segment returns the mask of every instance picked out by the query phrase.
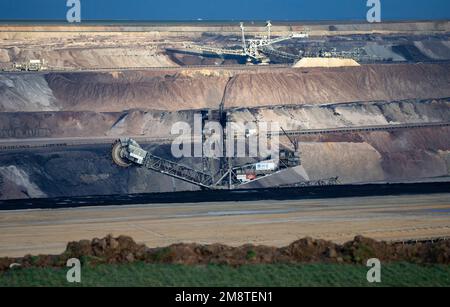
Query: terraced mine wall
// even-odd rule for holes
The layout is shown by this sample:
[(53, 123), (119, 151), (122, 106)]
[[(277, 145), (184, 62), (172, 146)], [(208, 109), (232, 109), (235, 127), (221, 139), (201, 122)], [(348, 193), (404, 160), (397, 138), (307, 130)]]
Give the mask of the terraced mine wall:
[[(403, 124), (438, 123), (450, 121), (450, 98), (440, 99), (411, 99), (395, 101), (374, 101), (319, 105), (282, 105), (250, 108), (244, 107), (226, 109), (231, 122), (254, 122), (261, 121), (270, 122), (277, 121), (287, 130), (298, 130), (325, 129), (347, 127), (396, 125)], [(169, 139), (174, 137), (170, 132), (170, 128), (177, 122), (183, 121), (193, 125), (195, 115), (200, 113), (201, 109), (178, 111), (159, 111), (139, 109), (134, 109), (121, 112), (66, 111), (18, 112), (0, 112), (0, 139), (22, 139), (47, 137), (58, 138), (89, 137), (119, 137), (132, 136), (145, 137), (151, 139)]]
[[(450, 176), (450, 126), (441, 126), (379, 131), (364, 131), (345, 133), (321, 133), (299, 136), (302, 164), (310, 180), (317, 180), (338, 176), (341, 183), (389, 182), (438, 180)], [(0, 173), (5, 180), (0, 191), (3, 199), (92, 195), (99, 195), (199, 190), (195, 186), (152, 172), (137, 168), (122, 169), (113, 165), (110, 158), (110, 144), (100, 145), (78, 145), (44, 146), (32, 149), (24, 148), (3, 148), (0, 152)], [(393, 125), (413, 123), (439, 123), (448, 121), (450, 117), (450, 98), (443, 99), (409, 100), (386, 102), (370, 102), (309, 106), (274, 106), (255, 108), (238, 108), (228, 109), (230, 119), (237, 122), (266, 121), (276, 120), (289, 130), (321, 129), (367, 125)], [(169, 131), (174, 122), (181, 121), (192, 122), (196, 110), (172, 112), (165, 111), (132, 110), (123, 112), (28, 112), (0, 113), (0, 129), (13, 130), (19, 127), (30, 130), (39, 128), (49, 132), (49, 137), (67, 138), (76, 137), (97, 137), (116, 138), (120, 136), (144, 136), (150, 138), (171, 138)], [(148, 143), (145, 148), (160, 156), (170, 158), (170, 140)], [(201, 159), (183, 159), (178, 162), (201, 169)], [(291, 143), (282, 138), (282, 145), (289, 148)], [(295, 173), (282, 175), (291, 178)], [(12, 138), (3, 138), (4, 142)]]
[[(0, 24), (0, 69), (11, 69), (14, 63), (24, 63), (32, 59), (45, 59), (48, 67), (54, 70), (94, 69), (105, 68), (170, 67), (194, 65), (245, 64), (245, 58), (202, 56), (195, 55), (183, 51), (186, 44), (208, 44), (231, 47), (239, 45), (241, 34), (238, 22), (220, 23), (204, 23), (186, 22), (184, 23), (171, 23), (99, 24), (70, 25), (64, 24)], [(364, 49), (365, 57), (358, 57), (358, 61), (364, 63), (399, 61), (419, 62), (448, 61), (450, 44), (448, 34), (450, 30), (450, 21), (436, 21), (434, 22), (390, 22), (377, 24), (332, 22), (305, 24), (300, 22), (274, 22), (272, 29), (272, 36), (285, 36), (289, 33), (308, 30), (311, 39), (297, 39), (280, 44), (285, 52), (296, 54), (309, 47), (326, 49), (346, 50), (350, 47)], [(247, 37), (260, 37), (267, 34), (266, 24), (261, 22), (246, 24)], [(271, 55), (272, 63), (292, 63), (287, 60)]]
[[(59, 24), (35, 26), (21, 25), (1, 25), (1, 29), (0, 38), (14, 39), (23, 38), (31, 38), (55, 36), (59, 37), (64, 36), (78, 36), (88, 33), (94, 33), (99, 36), (114, 33), (126, 36), (128, 33), (139, 32), (146, 32), (150, 35), (155, 35), (163, 37), (180, 36), (194, 36), (204, 33), (215, 33), (219, 34), (228, 33), (239, 33), (239, 25), (237, 22), (223, 23), (187, 23), (179, 22), (177, 23), (158, 23), (119, 25), (67, 25)], [(306, 26), (312, 35), (334, 35), (364, 33), (404, 33), (408, 34), (419, 33), (440, 33), (450, 31), (450, 21), (420, 21), (418, 22), (385, 22), (377, 24), (334, 22), (313, 23), (303, 22), (277, 22), (272, 28), (272, 34), (277, 35), (292, 31), (303, 31)], [(266, 31), (264, 22), (253, 24), (248, 24), (245, 29), (249, 35), (256, 35)]]
[(173, 111), (193, 109), (217, 108), (223, 100), (226, 107), (256, 107), (272, 105), (312, 105), (372, 101), (388, 101), (408, 99), (424, 99), (450, 97), (450, 64), (397, 64), (393, 65), (364, 65), (359, 67), (276, 69), (272, 71), (265, 69), (219, 70), (203, 69), (182, 69), (170, 70), (94, 72), (76, 73), (44, 73), (28, 74), (6, 73), (0, 75), (0, 92), (2, 96), (0, 103), (0, 112), (79, 111), (118, 112), (131, 109), (144, 109)]
[[(217, 109), (223, 101), (231, 120), (239, 122), (278, 121), (287, 130), (325, 129), (356, 126), (437, 123), (450, 121), (450, 64), (398, 64), (335, 68), (277, 68), (269, 69), (261, 67), (232, 69), (220, 68), (189, 69), (175, 68), (138, 71), (15, 73), (0, 73), (0, 177), (4, 178), (0, 190), (1, 199), (164, 192), (198, 190), (195, 186), (158, 174), (137, 168), (120, 169), (113, 165), (110, 158), (110, 143), (73, 146), (66, 142), (30, 149), (25, 142), (42, 138), (87, 138), (98, 137), (114, 139), (120, 136), (132, 136), (154, 138), (170, 138), (170, 129), (176, 121), (192, 122), (194, 114), (199, 110)], [(450, 128), (445, 126), (410, 129), (317, 134), (300, 137), (302, 164), (310, 180), (338, 177), (342, 183), (351, 183), (439, 180), (450, 176)], [(144, 146), (159, 156), (170, 158), (170, 141), (155, 140)], [(179, 162), (201, 169), (201, 159), (183, 159)], [(25, 141), (23, 146), (14, 147), (7, 144), (13, 139)], [(282, 144), (290, 148), (290, 143), (282, 137)]]
[[(338, 134), (319, 137), (305, 137), (300, 144), (302, 156), (302, 164), (310, 180), (317, 180), (338, 176), (341, 183), (390, 182), (439, 180), (450, 176), (450, 143), (448, 139), (450, 128), (427, 128), (394, 132), (376, 132), (356, 133), (345, 135)], [(2, 199), (11, 199), (35, 197), (46, 197), (120, 194), (198, 190), (196, 187), (172, 178), (139, 168), (121, 169), (113, 165), (110, 159), (110, 145), (91, 145), (43, 148), (36, 150), (21, 149), (0, 151), (0, 174), (4, 177), (0, 193)], [(170, 145), (153, 144), (144, 147), (161, 156), (170, 157)], [(201, 169), (201, 161), (197, 159), (185, 159), (178, 162)]]

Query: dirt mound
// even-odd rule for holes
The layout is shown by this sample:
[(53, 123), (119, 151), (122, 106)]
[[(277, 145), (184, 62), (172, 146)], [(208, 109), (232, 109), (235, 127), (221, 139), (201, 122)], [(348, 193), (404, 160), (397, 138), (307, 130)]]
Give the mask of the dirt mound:
[(245, 69), (232, 71), (196, 70), (133, 71), (33, 74), (3, 74), (0, 79), (0, 111), (18, 112), (29, 111), (80, 111), (119, 112), (132, 109), (147, 109), (171, 111), (208, 108), (217, 108), (224, 98), (226, 107), (249, 107), (283, 105), (315, 105), (351, 102), (386, 101), (409, 99), (450, 98), (450, 64), (392, 64), (390, 65), (366, 65), (355, 67), (305, 68), (279, 69)]
[(282, 105), (311, 105), (352, 102), (375, 101), (391, 101), (399, 99), (420, 99), (446, 97), (450, 94), (450, 65), (403, 65), (393, 65), (365, 65), (358, 67), (349, 67), (293, 69), (288, 72), (263, 72), (256, 74), (240, 74), (234, 77), (226, 95), (225, 103), (227, 107), (248, 107)]
[(0, 104), (0, 112), (17, 111), (21, 112), (32, 111), (59, 111), (58, 101), (53, 95), (48, 83), (42, 75), (34, 74), (25, 74), (21, 75), (15, 74), (0, 74), (0, 95), (1, 99)]
[(120, 111), (138, 108), (146, 109), (167, 110), (199, 109), (204, 108), (217, 108), (223, 94), (223, 90), (228, 79), (226, 76), (218, 77), (201, 76), (195, 77), (188, 77), (175, 74), (162, 74), (150, 72), (133, 72), (127, 72), (109, 73), (51, 74), (46, 75), (46, 79), (55, 96), (61, 104), (63, 110), (75, 110), (116, 111)]
[(0, 49), (0, 63), (6, 63), (10, 61), (10, 57), (8, 51), (4, 49)]
[(356, 61), (352, 59), (330, 58), (303, 58), (295, 64), (294, 65), (295, 68), (316, 67), (343, 67), (360, 66), (360, 64), (356, 62)]
[(176, 244), (162, 248), (149, 248), (144, 245), (136, 243), (132, 238), (125, 236), (117, 237), (108, 236), (101, 239), (85, 240), (69, 243), (64, 253), (60, 255), (42, 255), (37, 257), (27, 256), (20, 258), (0, 258), (0, 271), (6, 271), (13, 263), (17, 263), (22, 267), (60, 267), (65, 265), (68, 258), (79, 258), (92, 264), (109, 263), (127, 263), (138, 261), (149, 263), (182, 264), (188, 265), (223, 264), (236, 266), (247, 264), (302, 263), (315, 263), (320, 262), (333, 263), (364, 264), (369, 258), (377, 258), (384, 262), (403, 261), (421, 264), (450, 264), (450, 241), (444, 240), (433, 243), (423, 243), (407, 244), (380, 242), (365, 237), (357, 236), (354, 240), (341, 245), (328, 241), (305, 238), (294, 242), (288, 246), (280, 248), (265, 246), (246, 245), (238, 247), (234, 247), (218, 244), (209, 245), (189, 244)]
[[(191, 110), (170, 112), (134, 109), (129, 111), (117, 112), (64, 111), (60, 112), (0, 112), (0, 138), (51, 137), (137, 136), (139, 135), (158, 138), (170, 137), (170, 127), (177, 122), (182, 121), (193, 124), (194, 115), (199, 111)], [(431, 122), (446, 122), (450, 117), (450, 98), (434, 100), (407, 100), (388, 102), (373, 102), (342, 104), (322, 106), (278, 106), (255, 108), (243, 108), (228, 110), (230, 120), (236, 122), (255, 122), (260, 121), (271, 122), (275, 121), (281, 123), (285, 129), (292, 130), (331, 128), (350, 126), (386, 125), (391, 124)]]
[(125, 236), (121, 236), (117, 238), (113, 238), (112, 236), (108, 236), (102, 239), (96, 238), (91, 241), (85, 240), (77, 242), (73, 242), (69, 243), (64, 254), (64, 256), (79, 258), (86, 256), (96, 257), (109, 263), (114, 262), (120, 263), (125, 262), (132, 262), (136, 259), (143, 259), (149, 250), (143, 245), (135, 243), (133, 239)]

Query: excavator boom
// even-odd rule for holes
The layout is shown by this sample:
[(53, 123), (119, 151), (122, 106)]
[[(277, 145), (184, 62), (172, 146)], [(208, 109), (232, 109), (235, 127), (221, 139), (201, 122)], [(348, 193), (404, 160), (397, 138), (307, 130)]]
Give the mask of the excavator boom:
[(125, 167), (133, 165), (144, 167), (153, 171), (173, 177), (204, 188), (210, 188), (214, 184), (212, 176), (203, 172), (199, 171), (169, 160), (156, 156), (141, 148), (135, 140), (128, 138), (117, 140), (113, 145), (112, 152), (112, 159), (118, 166)]

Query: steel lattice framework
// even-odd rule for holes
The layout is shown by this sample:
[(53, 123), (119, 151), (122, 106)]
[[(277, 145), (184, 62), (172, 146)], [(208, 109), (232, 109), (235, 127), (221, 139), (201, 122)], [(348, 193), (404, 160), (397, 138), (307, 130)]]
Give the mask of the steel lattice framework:
[(143, 162), (143, 166), (149, 169), (193, 184), (206, 188), (210, 188), (214, 184), (212, 176), (203, 172), (199, 171), (177, 163), (155, 156), (149, 153), (148, 152)]

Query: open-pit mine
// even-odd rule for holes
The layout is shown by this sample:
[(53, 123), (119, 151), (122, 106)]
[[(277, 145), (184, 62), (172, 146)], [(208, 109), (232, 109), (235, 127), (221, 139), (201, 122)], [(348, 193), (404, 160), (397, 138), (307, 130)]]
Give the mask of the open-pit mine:
[[(302, 235), (315, 236), (324, 219), (336, 228), (323, 229), (319, 238), (342, 241), (362, 233), (389, 240), (425, 239), (450, 236), (450, 185), (441, 184), (450, 181), (450, 21), (366, 24), (275, 22), (266, 23), (163, 23), (118, 25), (0, 24), (0, 209), (19, 204), (32, 209), (36, 199), (46, 200), (82, 197), (88, 205), (105, 196), (212, 190), (239, 190), (244, 193), (257, 189), (273, 189), (273, 193), (283, 193), (283, 189), (316, 189), (325, 191), (335, 185), (385, 187), (391, 184), (440, 183), (440, 194), (431, 198), (418, 188), (416, 199), (377, 198), (376, 187), (370, 198), (370, 207), (364, 208), (364, 199), (353, 199), (340, 206), (331, 201), (279, 203), (268, 200), (250, 203), (213, 204), (218, 208), (172, 205), (150, 209), (122, 207), (92, 211), (60, 211), (67, 215), (67, 228), (75, 228), (81, 218), (88, 224), (95, 220), (101, 224), (71, 233), (70, 238), (75, 240), (117, 232), (111, 225), (121, 223), (119, 230), (127, 231), (151, 245), (200, 240), (204, 243), (242, 244), (235, 234), (254, 241), (279, 246)], [(172, 128), (181, 121), (194, 127), (200, 115), (200, 135), (194, 142), (205, 142), (205, 128), (210, 122), (243, 124), (278, 123), (264, 133), (248, 129), (232, 138), (242, 138), (246, 147), (252, 134), (280, 141), (276, 157), (264, 151), (253, 157), (173, 157), (172, 144), (177, 137)], [(40, 241), (26, 248), (12, 243), (29, 241), (31, 234), (48, 232), (65, 236), (60, 229), (63, 217), (53, 213), (44, 218), (44, 211), (0, 214), (0, 255), (47, 251), (58, 252), (62, 247), (61, 239), (39, 235)], [(206, 228), (209, 209), (219, 223), (221, 236), (207, 236), (196, 228), (196, 219)], [(14, 230), (22, 221), (25, 225), (17, 239)], [(128, 215), (138, 220), (136, 228), (127, 222)], [(170, 230), (164, 226), (179, 220), (185, 220)], [(111, 213), (124, 217), (124, 221), (112, 221)], [(225, 138), (218, 143), (223, 152), (228, 145)], [(309, 216), (299, 217), (304, 205)], [(351, 223), (359, 211), (364, 212), (355, 223)], [(363, 225), (362, 219), (371, 220), (371, 224)], [(149, 214), (138, 218), (140, 210)], [(377, 205), (386, 202), (382, 209)]]

